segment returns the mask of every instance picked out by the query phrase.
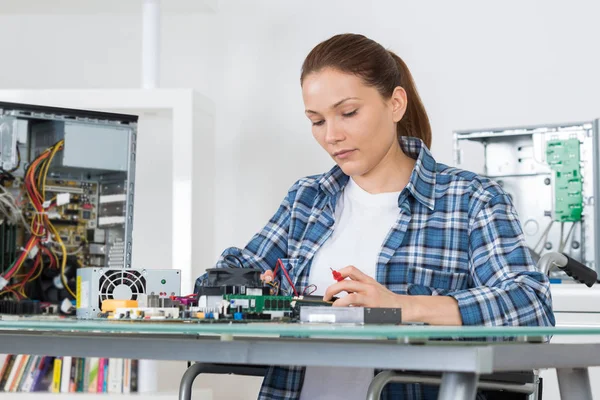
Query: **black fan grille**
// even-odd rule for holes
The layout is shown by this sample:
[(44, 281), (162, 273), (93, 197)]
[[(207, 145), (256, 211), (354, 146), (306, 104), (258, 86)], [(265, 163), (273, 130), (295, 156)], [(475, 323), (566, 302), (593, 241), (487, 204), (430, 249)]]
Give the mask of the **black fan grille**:
[(126, 300), (137, 300), (139, 294), (146, 294), (146, 280), (140, 271), (123, 269), (116, 269), (114, 270), (106, 270), (99, 280), (99, 302), (98, 307), (101, 308), (102, 300), (114, 299), (113, 295), (116, 288), (121, 285), (125, 285), (130, 289), (132, 294), (130, 299), (123, 299)]

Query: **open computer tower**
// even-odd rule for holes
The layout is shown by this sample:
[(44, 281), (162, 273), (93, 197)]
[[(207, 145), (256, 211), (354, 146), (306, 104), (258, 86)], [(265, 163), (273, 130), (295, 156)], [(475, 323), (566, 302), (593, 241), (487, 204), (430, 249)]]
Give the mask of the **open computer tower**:
[(549, 251), (563, 253), (599, 272), (600, 247), (596, 241), (600, 238), (599, 205), (596, 200), (600, 194), (598, 175), (600, 167), (599, 119), (587, 122), (454, 131), (454, 161), (456, 166), (488, 177), (499, 183), (512, 199), (524, 230), (525, 238), (535, 259)]
[[(137, 116), (31, 105), (0, 102), (0, 313), (24, 314), (40, 312), (40, 307), (63, 304), (65, 299), (77, 302), (77, 316), (91, 319), (98, 310), (98, 298), (133, 297), (146, 292), (149, 282), (162, 280), (175, 283), (179, 278), (179, 271), (131, 270), (133, 213), (134, 205)], [(90, 305), (89, 309), (80, 306)]]

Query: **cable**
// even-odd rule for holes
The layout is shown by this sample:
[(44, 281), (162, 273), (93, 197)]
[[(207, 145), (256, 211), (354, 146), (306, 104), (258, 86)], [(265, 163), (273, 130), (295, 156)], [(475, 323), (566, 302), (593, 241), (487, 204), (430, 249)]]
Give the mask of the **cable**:
[(564, 232), (564, 222), (561, 222), (560, 227), (560, 236), (559, 247), (559, 251), (561, 251), (560, 249), (563, 248)]
[[(230, 267), (237, 268), (243, 268), (243, 263), (239, 257), (232, 255), (228, 254), (230, 255), (226, 255), (223, 257), (223, 261)], [(231, 258), (235, 260), (235, 264), (228, 262), (228, 258)]]
[(8, 281), (21, 267), (27, 255), (31, 250), (37, 242), (38, 238), (31, 236), (24, 250), (21, 254), (5, 274), (3, 278)]
[(271, 291), (271, 295), (277, 296), (279, 292), (279, 282), (267, 282), (265, 283), (273, 288)]
[(40, 267), (37, 274), (29, 280), (31, 282), (35, 280), (40, 276), (43, 269), (44, 268), (43, 255), (39, 254), (38, 255), (39, 259)]
[(533, 251), (537, 253), (537, 249), (541, 242), (542, 243), (547, 239), (549, 232), (554, 222), (554, 220), (551, 220), (542, 233), (540, 237), (540, 238), (536, 244), (533, 249)]
[(17, 160), (17, 164), (15, 167), (8, 171), (7, 172), (11, 173), (17, 171), (19, 168), (21, 164), (21, 156), (18, 144), (18, 142), (16, 146)]
[[(19, 291), (22, 295), (23, 297), (28, 298), (28, 297), (25, 293), (25, 286), (31, 279), (34, 273), (38, 268), (40, 264), (40, 254), (39, 252), (36, 256), (36, 260), (34, 264), (29, 272), (22, 281), (16, 285), (20, 287)], [(40, 268), (40, 272), (41, 274), (41, 270)]]
[[(50, 165), (51, 164), (56, 153), (64, 147), (64, 140), (62, 140), (43, 152), (40, 157), (43, 155), (44, 162), (39, 170), (38, 179), (38, 186), (41, 186), (41, 196), (39, 190), (34, 194), (41, 202), (45, 202), (45, 195), (46, 181)], [(69, 287), (65, 274), (67, 258), (67, 251), (64, 243), (62, 239), (54, 226), (50, 221), (42, 206), (41, 210), (43, 222), (54, 237), (54, 240), (60, 245), (62, 252), (62, 257), (60, 269), (60, 277), (65, 289), (72, 297), (76, 298), (76, 294)], [(34, 169), (34, 174), (30, 176), (33, 178), (36, 170)]]
[(62, 249), (63, 255), (61, 266), (61, 280), (66, 290), (76, 299), (76, 295), (69, 287), (66, 278), (65, 273), (67, 257), (67, 252), (64, 244), (58, 233), (54, 227), (50, 222), (49, 227)]
[[(317, 291), (317, 286), (315, 284), (311, 284), (306, 287), (303, 292), (303, 296), (311, 295), (313, 293)], [(307, 292), (308, 289), (312, 287), (314, 289), (308, 293)]]
[(276, 266), (273, 272), (273, 274), (275, 277), (277, 272), (280, 267), (284, 274), (292, 289), (295, 296), (299, 296), (293, 282), (289, 276), (287, 271), (283, 264), (282, 260), (278, 258)]
[(54, 145), (52, 149), (49, 157), (47, 162), (46, 163), (44, 172), (43, 170), (42, 191), (42, 198), (45, 199), (45, 192), (46, 180), (49, 168), (52, 161), (57, 152), (62, 149), (64, 144), (64, 140), (61, 140)]
[(563, 243), (562, 240), (562, 232), (561, 235), (561, 244), (559, 247), (559, 253), (562, 253), (568, 242), (570, 238), (575, 226), (577, 223), (577, 221), (576, 221), (574, 222), (573, 222), (567, 234), (567, 236)]
[(0, 215), (5, 217), (11, 222), (15, 224), (23, 223), (25, 227), (27, 224), (22, 212), (17, 206), (17, 201), (13, 196), (4, 186), (0, 185)]
[[(50, 221), (46, 212), (48, 208), (49, 204), (45, 204), (45, 192), (47, 175), (51, 164), (56, 153), (64, 147), (64, 140), (61, 140), (38, 155), (26, 169), (24, 183), (27, 195), (34, 209), (34, 214), (31, 221), (31, 236), (24, 251), (11, 267), (4, 277), (7, 280), (20, 269), (27, 255), (35, 245), (37, 245), (42, 240), (48, 238), (48, 232), (50, 232), (62, 250), (62, 256), (60, 274), (62, 283), (71, 296), (76, 297), (76, 295), (69, 287), (65, 274), (67, 258), (67, 253), (66, 248), (59, 234), (56, 229)], [(50, 255), (51, 266), (55, 260), (57, 267), (59, 263), (58, 256), (51, 250), (41, 245), (42, 251)], [(29, 274), (29, 278), (24, 280), (21, 287), (23, 288), (28, 279), (33, 276)]]

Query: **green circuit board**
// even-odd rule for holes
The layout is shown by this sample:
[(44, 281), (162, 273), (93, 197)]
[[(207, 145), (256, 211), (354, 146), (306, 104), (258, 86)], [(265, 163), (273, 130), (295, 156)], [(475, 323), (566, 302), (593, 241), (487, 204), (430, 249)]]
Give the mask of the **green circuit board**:
[(553, 140), (547, 142), (546, 151), (546, 161), (554, 172), (554, 196), (553, 219), (558, 222), (575, 222), (581, 220), (583, 205), (583, 195), (582, 191), (583, 187), (580, 162), (580, 143), (578, 139), (570, 139), (566, 140)]
[(291, 307), (292, 296), (267, 296), (237, 295), (223, 295), (224, 300), (229, 301), (232, 307), (242, 306), (244, 311), (260, 313), (264, 311), (290, 311)]

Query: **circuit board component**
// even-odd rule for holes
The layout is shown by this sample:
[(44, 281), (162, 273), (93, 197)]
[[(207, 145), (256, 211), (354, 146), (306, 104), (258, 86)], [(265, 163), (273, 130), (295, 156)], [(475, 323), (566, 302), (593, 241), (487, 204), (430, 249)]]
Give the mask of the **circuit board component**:
[(547, 142), (546, 151), (546, 161), (554, 172), (554, 193), (552, 218), (558, 222), (575, 222), (581, 220), (583, 205), (583, 195), (582, 190), (583, 186), (580, 162), (580, 143), (578, 139), (570, 139), (566, 140), (552, 140)]

